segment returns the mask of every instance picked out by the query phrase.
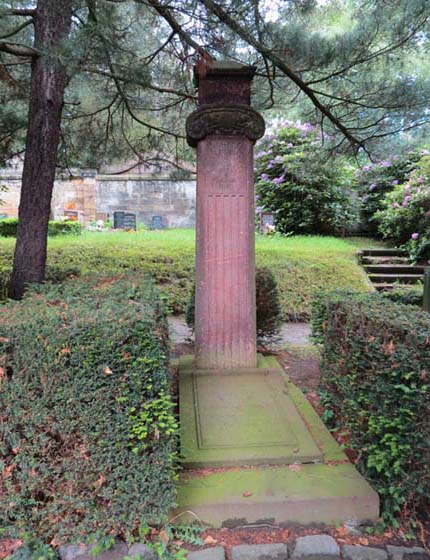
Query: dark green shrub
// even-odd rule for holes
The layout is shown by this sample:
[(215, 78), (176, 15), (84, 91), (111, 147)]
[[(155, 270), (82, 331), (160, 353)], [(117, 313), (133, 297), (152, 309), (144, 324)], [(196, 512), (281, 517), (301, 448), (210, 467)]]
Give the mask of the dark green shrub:
[(429, 510), (430, 500), (430, 315), (414, 307), (391, 302), (377, 294), (338, 293), (320, 295), (315, 310), (314, 326), (316, 335), (323, 343), (321, 390), (324, 402), (344, 431), (349, 434), (349, 446), (358, 451), (357, 466), (380, 494), (384, 521), (396, 524), (396, 520), (406, 511), (413, 517), (416, 512)]
[[(80, 235), (82, 231), (82, 227), (80, 223), (75, 221), (50, 221), (48, 225), (48, 236), (67, 235)], [(18, 218), (7, 218), (0, 221), (0, 236), (7, 237), (16, 237), (18, 225)]]
[(279, 330), (282, 323), (282, 312), (280, 302), (278, 286), (274, 275), (270, 268), (258, 268), (256, 274), (256, 298), (257, 320), (257, 338), (260, 343), (265, 343), (275, 341), (279, 334)]
[[(257, 328), (257, 341), (261, 344), (266, 344), (276, 340), (282, 323), (282, 311), (280, 303), (279, 292), (276, 280), (271, 270), (265, 267), (256, 269), (256, 302), (257, 312), (256, 316)], [(186, 322), (189, 328), (193, 329), (195, 322), (195, 283), (193, 285), (186, 312)]]
[(274, 134), (267, 134), (260, 143), (256, 155), (256, 173), (257, 211), (268, 211), (274, 213), (277, 231), (284, 234), (328, 234), (344, 232), (357, 221), (358, 213), (352, 201), (351, 191), (354, 183), (353, 168), (344, 157), (339, 156), (331, 158), (322, 143), (316, 128), (308, 123), (302, 124), (285, 121), (278, 124)]
[(17, 228), (18, 224), (18, 219), (16, 218), (6, 218), (1, 220), (0, 221), (0, 236), (5, 237), (16, 237)]
[(50, 221), (48, 225), (48, 236), (67, 235), (80, 235), (82, 232), (82, 227), (80, 223), (76, 221)]
[(195, 283), (194, 281), (192, 287), (186, 310), (186, 322), (187, 326), (191, 329), (194, 329), (195, 323)]
[(0, 308), (0, 354), (2, 362), (0, 401), (0, 463), (7, 474), (0, 481), (0, 526), (12, 535), (31, 534), (47, 540), (65, 541), (82, 540), (94, 533), (129, 536), (139, 525), (163, 519), (174, 503), (177, 444), (175, 433), (177, 428), (170, 391), (170, 375), (168, 369), (168, 331), (163, 309), (152, 285), (140, 275), (113, 280), (107, 277), (70, 281), (60, 285), (35, 286), (22, 302), (7, 303)]

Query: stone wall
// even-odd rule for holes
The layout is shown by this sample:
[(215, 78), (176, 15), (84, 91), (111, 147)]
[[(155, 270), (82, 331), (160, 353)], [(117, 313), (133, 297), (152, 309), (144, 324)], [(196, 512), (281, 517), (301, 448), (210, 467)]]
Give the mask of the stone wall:
[[(149, 175), (97, 175), (92, 171), (71, 177), (63, 175), (56, 178), (52, 202), (52, 218), (61, 220), (64, 216), (75, 217), (84, 225), (99, 219), (113, 219), (113, 212), (122, 211), (136, 214), (136, 220), (150, 227), (153, 216), (160, 216), (165, 227), (174, 228), (186, 228), (195, 226), (195, 209), (196, 181), (174, 181), (161, 177)], [(0, 198), (4, 203), (0, 208), (0, 215), (17, 218), (21, 184), (21, 168), (0, 169), (0, 184), (7, 187), (7, 192), (0, 194)]]
[(138, 221), (150, 226), (153, 216), (161, 216), (164, 227), (175, 228), (195, 227), (195, 206), (196, 186), (195, 181), (172, 181), (168, 179), (143, 179), (139, 176), (96, 176), (96, 188), (97, 212), (112, 216), (114, 211), (125, 211), (135, 213)]

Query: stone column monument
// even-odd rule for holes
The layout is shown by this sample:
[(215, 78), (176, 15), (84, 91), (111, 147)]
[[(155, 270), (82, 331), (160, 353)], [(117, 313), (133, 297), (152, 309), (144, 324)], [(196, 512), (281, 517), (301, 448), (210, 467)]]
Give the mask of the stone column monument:
[(253, 143), (264, 134), (264, 120), (250, 105), (250, 86), (256, 68), (233, 63), (208, 62), (203, 58), (195, 69), (198, 86), (198, 109), (191, 114), (187, 121), (187, 138), (190, 145), (197, 148), (197, 216), (195, 322), (196, 349), (195, 364), (197, 368), (227, 370), (236, 368), (255, 368), (257, 364), (256, 343), (254, 216)]
[[(218, 527), (257, 523), (335, 523), (347, 520), (372, 520), (378, 517), (378, 497), (351, 465), (298, 388), (293, 385), (274, 356), (256, 355), (253, 159), (253, 144), (264, 132), (264, 120), (250, 106), (250, 87), (255, 68), (231, 63), (219, 63), (202, 59), (196, 68), (199, 106), (187, 120), (188, 143), (197, 148), (197, 225), (195, 325), (196, 329), (196, 356), (182, 356), (179, 360), (179, 395), (181, 462), (187, 470), (178, 486), (178, 514), (182, 515), (192, 512), (205, 522)], [(222, 466), (221, 471), (207, 471)]]

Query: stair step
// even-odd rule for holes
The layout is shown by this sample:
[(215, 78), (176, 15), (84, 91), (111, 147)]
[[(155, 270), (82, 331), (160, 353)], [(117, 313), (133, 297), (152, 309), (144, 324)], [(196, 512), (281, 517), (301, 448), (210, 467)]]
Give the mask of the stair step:
[(360, 263), (364, 265), (383, 264), (399, 264), (408, 265), (410, 261), (407, 257), (385, 256), (364, 256), (360, 258)]
[(390, 248), (372, 248), (370, 249), (363, 249), (359, 251), (359, 256), (394, 256), (407, 257), (407, 252), (402, 249)]
[(403, 283), (415, 283), (423, 279), (423, 275), (415, 274), (402, 274), (369, 274), (368, 276), (372, 283), (377, 283), (375, 284), (384, 283), (396, 283), (394, 282)]
[(399, 264), (373, 264), (371, 265), (364, 265), (364, 268), (368, 274), (399, 274), (412, 275), (414, 274), (422, 276), (424, 273), (424, 267), (420, 266), (405, 265)]

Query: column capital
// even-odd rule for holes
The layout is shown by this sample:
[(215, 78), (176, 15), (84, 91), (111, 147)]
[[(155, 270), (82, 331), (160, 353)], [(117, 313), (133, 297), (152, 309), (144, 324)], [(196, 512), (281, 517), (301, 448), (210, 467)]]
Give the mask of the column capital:
[(202, 106), (188, 116), (186, 123), (187, 142), (190, 146), (196, 147), (199, 141), (210, 135), (244, 136), (253, 142), (262, 137), (265, 131), (265, 123), (263, 117), (256, 111), (249, 106), (232, 104), (215, 103)]

